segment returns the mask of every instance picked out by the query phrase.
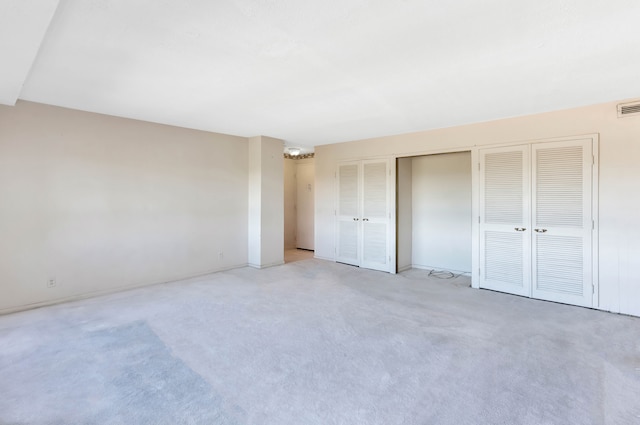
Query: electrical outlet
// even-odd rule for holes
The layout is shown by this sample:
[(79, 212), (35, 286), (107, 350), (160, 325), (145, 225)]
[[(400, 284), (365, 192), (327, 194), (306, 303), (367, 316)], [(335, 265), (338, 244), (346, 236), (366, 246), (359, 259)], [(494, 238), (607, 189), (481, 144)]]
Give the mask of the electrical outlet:
[(47, 281), (47, 286), (48, 288), (52, 288), (56, 286), (57, 284), (56, 279), (54, 278), (49, 278)]
[(220, 260), (224, 259), (224, 254), (221, 250), (221, 252), (219, 252), (219, 258)]

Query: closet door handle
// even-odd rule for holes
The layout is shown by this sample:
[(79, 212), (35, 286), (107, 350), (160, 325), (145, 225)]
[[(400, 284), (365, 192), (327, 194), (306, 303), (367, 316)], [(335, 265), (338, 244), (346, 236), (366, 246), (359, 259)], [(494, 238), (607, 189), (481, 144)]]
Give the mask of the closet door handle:
[(367, 218), (363, 218), (363, 221), (369, 221), (369, 219)]
[(355, 221), (359, 221), (359, 218), (355, 218), (354, 216), (353, 220)]
[(543, 233), (547, 232), (547, 229), (535, 229), (534, 228), (535, 232), (539, 233)]
[(526, 231), (526, 228), (519, 227), (515, 227), (514, 230), (521, 232)]

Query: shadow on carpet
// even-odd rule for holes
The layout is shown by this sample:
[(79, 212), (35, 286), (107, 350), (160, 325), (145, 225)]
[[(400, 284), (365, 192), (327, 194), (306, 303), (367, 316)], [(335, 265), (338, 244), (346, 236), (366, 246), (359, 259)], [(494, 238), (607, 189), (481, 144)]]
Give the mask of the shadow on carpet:
[(139, 321), (127, 325), (89, 332), (77, 328), (67, 331), (64, 336), (20, 358), (3, 358), (3, 383), (0, 387), (0, 424), (110, 424), (238, 424), (243, 415), (240, 408), (226, 405), (207, 382), (179, 359), (173, 357), (165, 345), (145, 322)]

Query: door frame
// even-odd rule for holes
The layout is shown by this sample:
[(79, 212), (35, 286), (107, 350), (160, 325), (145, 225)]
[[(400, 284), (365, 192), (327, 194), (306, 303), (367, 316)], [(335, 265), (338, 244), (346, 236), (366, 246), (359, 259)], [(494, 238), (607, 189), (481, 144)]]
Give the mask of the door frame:
[[(402, 183), (399, 178), (400, 169), (399, 168), (399, 160), (413, 159), (451, 154), (469, 154), (470, 166), (468, 170), (471, 181), (469, 187), (472, 199), (469, 199), (469, 205), (472, 211), (469, 217), (470, 221), (475, 213), (473, 209), (474, 205), (473, 198), (476, 195), (474, 191), (476, 177), (473, 172), (473, 165), (476, 161), (477, 151), (470, 147), (463, 148), (418, 152), (409, 155), (395, 156), (395, 183), (393, 187), (394, 192), (393, 195), (396, 211), (396, 217), (395, 225), (396, 229), (395, 252), (396, 264), (398, 264), (398, 257), (401, 244), (406, 242), (398, 239), (401, 232), (399, 226), (400, 208), (399, 193)], [(396, 272), (400, 273), (409, 269), (414, 268), (424, 269), (424, 266), (415, 265), (412, 260), (410, 265), (396, 266)], [(470, 248), (472, 258), (475, 252), (472, 247), (477, 245), (474, 242), (473, 225), (470, 234)], [(449, 271), (470, 276), (472, 268), (469, 271), (452, 269)], [(412, 193), (412, 204), (414, 200)], [(410, 217), (413, 219), (413, 212)], [(472, 259), (472, 267), (474, 263)], [(426, 269), (431, 270), (431, 268)]]
[(473, 174), (472, 179), (473, 188), (472, 193), (472, 218), (472, 236), (473, 240), (472, 261), (472, 287), (480, 289), (480, 214), (480, 180), (481, 176), (479, 151), (482, 149), (558, 142), (577, 140), (591, 139), (592, 153), (593, 157), (591, 179), (591, 215), (593, 220), (592, 239), (591, 237), (593, 300), (591, 308), (599, 308), (600, 304), (599, 289), (599, 176), (599, 134), (594, 132), (589, 134), (530, 140), (475, 146), (472, 151)]

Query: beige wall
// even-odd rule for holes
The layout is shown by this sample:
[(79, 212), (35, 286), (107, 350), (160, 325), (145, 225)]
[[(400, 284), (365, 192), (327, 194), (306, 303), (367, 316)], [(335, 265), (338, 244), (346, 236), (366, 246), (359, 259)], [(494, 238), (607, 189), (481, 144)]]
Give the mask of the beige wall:
[[(247, 264), (248, 179), (247, 139), (184, 129), (18, 101), (15, 107), (0, 107), (0, 313), (32, 305), (180, 278)], [(47, 279), (56, 277), (57, 287), (46, 288)]]
[(263, 191), (261, 243), (263, 252), (261, 266), (263, 267), (284, 264), (284, 250), (283, 235), (284, 231), (283, 160), (284, 141), (278, 139), (263, 137), (264, 144), (263, 149), (262, 182)]
[(296, 224), (297, 220), (296, 207), (296, 194), (297, 190), (295, 173), (296, 175), (296, 160), (290, 159), (284, 159), (284, 245), (285, 249), (292, 249), (296, 248)]
[(283, 181), (284, 169), (283, 148), (285, 143), (281, 140), (262, 136), (257, 136), (249, 139), (248, 146), (249, 153), (248, 170), (248, 189), (249, 197), (248, 204), (249, 208), (248, 217), (248, 264), (253, 267), (266, 267), (283, 264), (284, 260), (284, 185)]
[(640, 116), (617, 119), (616, 101), (592, 106), (436, 130), (316, 147), (316, 257), (333, 259), (335, 250), (335, 226), (333, 213), (335, 206), (335, 182), (334, 175), (338, 161), (374, 157), (392, 157), (417, 155), (444, 151), (473, 150), (480, 146), (521, 141), (530, 141), (575, 135), (599, 133), (600, 142), (599, 185), (600, 198), (599, 207), (599, 305), (602, 309), (636, 315), (640, 315), (640, 278), (636, 271), (637, 260), (640, 256), (640, 227), (635, 222), (640, 206), (640, 199), (637, 195), (640, 176)]

